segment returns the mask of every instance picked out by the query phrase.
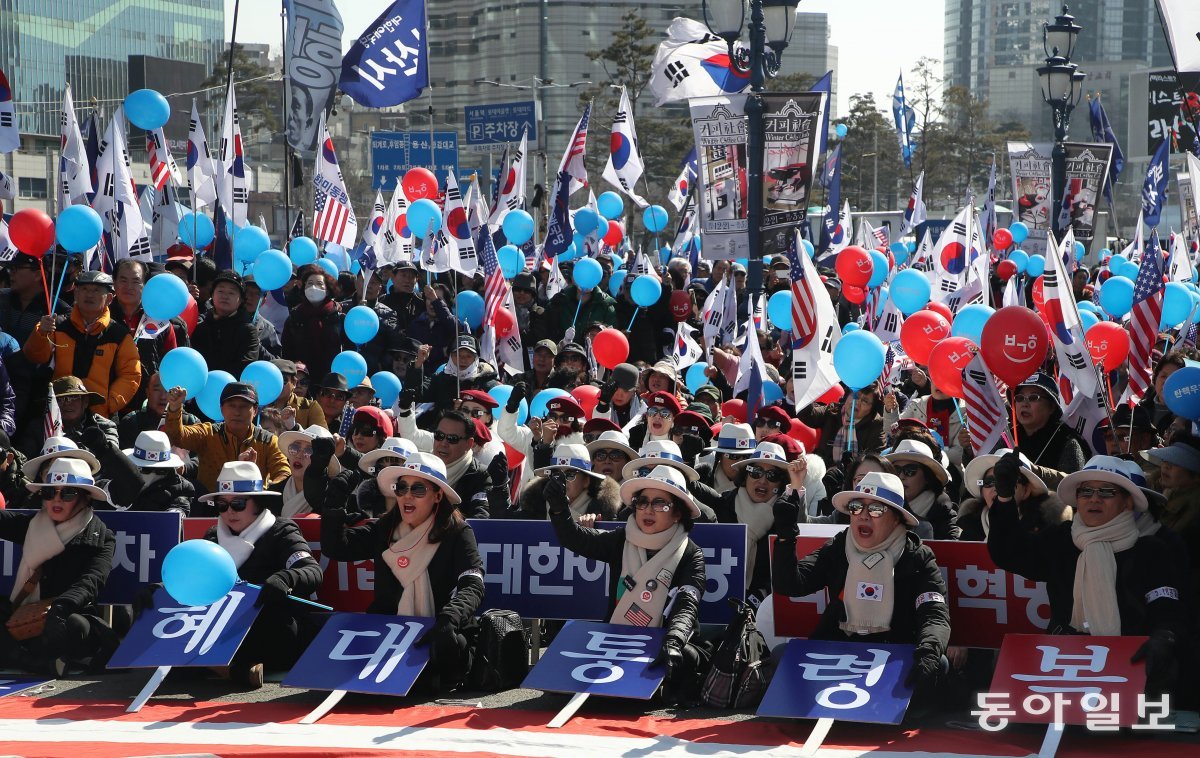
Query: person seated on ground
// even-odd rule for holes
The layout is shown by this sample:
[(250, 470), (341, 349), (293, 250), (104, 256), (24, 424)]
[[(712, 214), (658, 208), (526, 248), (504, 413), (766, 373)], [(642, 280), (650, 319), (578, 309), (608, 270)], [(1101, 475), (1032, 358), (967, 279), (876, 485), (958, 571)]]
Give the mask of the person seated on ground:
[(1016, 441), (1018, 447), (1030, 457), (1035, 471), (1048, 487), (1056, 487), (1067, 475), (1080, 469), (1087, 460), (1091, 450), (1082, 437), (1063, 421), (1057, 382), (1048, 374), (1036, 373), (1014, 388), (1015, 413), (1018, 426)]
[[(102, 671), (119, 640), (101, 618), (97, 600), (111, 571), (116, 542), (113, 532), (94, 515), (93, 504), (109, 504), (108, 493), (96, 486), (89, 463), (80, 457), (59, 456), (52, 458), (44, 474), (26, 485), (33, 494), (30, 505), (38, 510), (33, 514), (0, 509), (0, 538), (23, 547), (11, 593), (0, 602), (0, 650), (4, 665), (58, 678), (63, 675), (69, 663), (86, 665), (90, 671)], [(20, 609), (49, 601), (49, 607), (41, 633), (24, 639), (20, 629), (13, 629), (27, 612)]]
[(867, 472), (854, 489), (833, 495), (833, 507), (850, 517), (850, 526), (803, 559), (796, 558), (797, 524), (805, 519), (798, 498), (781, 498), (776, 502), (774, 530), (777, 538), (772, 559), (773, 592), (790, 597), (802, 597), (826, 588), (829, 601), (810, 639), (911, 644), (916, 645), (913, 668), (908, 681), (915, 686), (914, 701), (932, 696), (937, 678), (946, 668), (945, 654), (951, 634), (946, 585), (932, 550), (916, 535), (917, 518), (904, 507), (904, 486), (894, 474)]
[(922, 539), (955, 540), (960, 538), (961, 530), (956, 523), (957, 515), (956, 505), (943, 490), (950, 479), (949, 473), (927, 443), (905, 438), (885, 457), (895, 468), (897, 474), (904, 484), (905, 506), (918, 520), (917, 532)]
[(601, 433), (597, 439), (587, 443), (586, 447), (591, 457), (594, 471), (607, 477), (618, 483), (624, 480), (623, 468), (630, 461), (637, 457), (636, 453), (629, 444), (628, 437), (622, 432), (618, 430), (608, 430)]
[(1136, 464), (1109, 456), (1093, 456), (1079, 471), (1065, 476), (1057, 488), (1059, 499), (1075, 510), (1073, 520), (1033, 533), (1022, 527), (1014, 496), (1022, 462), (1011, 452), (995, 464), (996, 500), (991, 512), (988, 548), (997, 566), (1035, 581), (1046, 581), (1050, 610), (1049, 634), (1089, 634), (1098, 636), (1143, 635), (1150, 637), (1133, 658), (1146, 661), (1146, 693), (1160, 694), (1169, 690), (1193, 669), (1191, 611), (1185, 606), (1186, 574), (1178, 569), (1187, 559), (1160, 535), (1141, 533), (1135, 516), (1148, 510), (1147, 496), (1134, 480)]
[[(1002, 449), (994, 453), (974, 458), (966, 467), (965, 484), (972, 497), (959, 504), (957, 522), (962, 531), (960, 541), (987, 541), (990, 530), (991, 509), (995, 504), (997, 496), (997, 479), (995, 473), (995, 464), (1012, 450)], [(1045, 484), (1037, 475), (1028, 459), (1021, 455), (1020, 476), (1014, 486), (1013, 495), (1016, 500), (1021, 528), (1034, 533), (1072, 520), (1072, 510), (1063, 504), (1056, 494), (1049, 492)]]
[(733, 467), (737, 461), (753, 453), (757, 444), (753, 428), (749, 425), (733, 422), (728, 422), (721, 425), (715, 444), (704, 451), (714, 455), (712, 465), (703, 464), (696, 467), (704, 484), (722, 493), (736, 488), (737, 470)]
[(706, 585), (705, 564), (702, 550), (687, 536), (700, 512), (688, 491), (685, 478), (679, 469), (659, 464), (643, 475), (627, 479), (620, 486), (621, 501), (632, 510), (623, 527), (611, 530), (599, 530), (583, 526), (572, 517), (568, 484), (562, 471), (550, 472), (543, 490), (551, 521), (562, 546), (583, 557), (609, 564), (608, 610), (610, 623), (643, 627), (667, 627), (667, 635), (656, 661), (668, 666), (664, 687), (678, 698), (692, 699), (708, 660), (708, 650), (689, 642), (698, 631), (698, 610)]
[(588, 526), (599, 520), (614, 520), (621, 507), (619, 485), (616, 481), (595, 470), (588, 447), (580, 444), (558, 444), (555, 449), (549, 465), (536, 470), (537, 477), (524, 487), (519, 497), (519, 509), (513, 514), (514, 518), (543, 520), (549, 518), (545, 493), (549, 474), (559, 472), (566, 485), (570, 511), (573, 518)]
[(430, 663), (422, 677), (428, 677), (432, 690), (450, 690), (460, 684), (470, 670), (478, 624), (475, 615), (484, 599), (484, 570), (474, 533), (457, 508), (461, 499), (448, 480), (442, 459), (427, 453), (411, 453), (402, 465), (385, 467), (378, 475), (379, 490), (394, 493), (397, 505), (375, 521), (356, 526), (347, 526), (347, 512), (340, 508), (325, 508), (321, 522), (322, 553), (335, 561), (375, 560), (380, 569), (376, 572), (374, 597), (366, 612), (437, 619), (426, 639), (430, 641)]
[(192, 502), (196, 496), (194, 483), (182, 476), (186, 462), (173, 452), (168, 436), (162, 431), (143, 431), (137, 436), (133, 447), (122, 451), (140, 473), (141, 488), (132, 499), (130, 510), (144, 511), (179, 512), (184, 518), (189, 515)]
[[(305, 429), (283, 432), (278, 438), (278, 445), (287, 457), (291, 472), (282, 490), (281, 517), (290, 519), (318, 512), (324, 503), (318, 501), (315, 509), (306, 496), (306, 473), (314, 457), (314, 441), (319, 438), (333, 441), (333, 435), (323, 426), (314, 424)], [(338, 459), (332, 456), (324, 462), (323, 473), (329, 477), (335, 476), (342, 471), (342, 466)]]

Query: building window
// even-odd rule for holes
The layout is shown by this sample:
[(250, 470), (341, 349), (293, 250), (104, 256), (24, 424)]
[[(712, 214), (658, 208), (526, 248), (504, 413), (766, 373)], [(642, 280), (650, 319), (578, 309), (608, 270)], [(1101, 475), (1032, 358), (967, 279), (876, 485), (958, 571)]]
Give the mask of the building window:
[(25, 177), (19, 177), (19, 197), (23, 199), (47, 199), (48, 195), (48, 183), (45, 178)]

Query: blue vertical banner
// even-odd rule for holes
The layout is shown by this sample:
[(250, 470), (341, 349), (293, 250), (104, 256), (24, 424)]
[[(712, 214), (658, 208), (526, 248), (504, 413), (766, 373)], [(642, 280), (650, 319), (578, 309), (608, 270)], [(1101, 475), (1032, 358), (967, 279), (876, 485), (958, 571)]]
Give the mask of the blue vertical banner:
[(343, 58), (339, 85), (341, 90), (361, 105), (373, 108), (396, 106), (418, 97), (429, 84), (427, 42), (425, 38), (426, 12), (424, 0), (396, 0), (357, 39)]

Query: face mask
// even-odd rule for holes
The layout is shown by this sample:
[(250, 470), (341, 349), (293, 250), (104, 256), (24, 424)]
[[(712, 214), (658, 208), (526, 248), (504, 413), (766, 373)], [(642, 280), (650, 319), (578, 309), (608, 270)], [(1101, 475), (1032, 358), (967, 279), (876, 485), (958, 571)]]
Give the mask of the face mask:
[(304, 289), (306, 299), (310, 302), (315, 304), (323, 301), (326, 296), (326, 290), (321, 287), (317, 287), (309, 286)]

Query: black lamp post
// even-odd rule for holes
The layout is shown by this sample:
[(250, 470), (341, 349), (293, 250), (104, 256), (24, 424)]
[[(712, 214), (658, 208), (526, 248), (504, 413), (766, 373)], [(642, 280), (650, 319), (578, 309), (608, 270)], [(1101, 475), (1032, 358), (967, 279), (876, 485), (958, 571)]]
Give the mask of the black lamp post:
[(1043, 99), (1052, 108), (1054, 123), (1054, 146), (1052, 152), (1052, 193), (1051, 226), (1057, 240), (1061, 238), (1060, 212), (1065, 188), (1066, 152), (1064, 143), (1068, 136), (1071, 113), (1079, 102), (1083, 92), (1083, 82), (1086, 76), (1071, 59), (1078, 36), (1082, 30), (1064, 4), (1062, 14), (1057, 16), (1053, 24), (1043, 24), (1043, 42), (1046, 55), (1046, 65), (1037, 69), (1040, 81)]
[[(748, 189), (748, 235), (749, 249), (747, 279), (751, 315), (762, 289), (763, 267), (761, 237), (764, 149), (763, 103), (758, 94), (764, 90), (767, 79), (778, 75), (783, 53), (795, 28), (799, 0), (703, 0), (704, 21), (711, 32), (725, 40), (728, 46), (731, 64), (738, 72), (750, 74), (750, 93), (745, 108), (747, 117), (749, 162)], [(735, 46), (745, 24), (747, 6), (749, 6), (749, 48)]]

